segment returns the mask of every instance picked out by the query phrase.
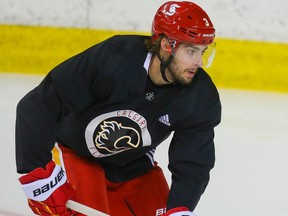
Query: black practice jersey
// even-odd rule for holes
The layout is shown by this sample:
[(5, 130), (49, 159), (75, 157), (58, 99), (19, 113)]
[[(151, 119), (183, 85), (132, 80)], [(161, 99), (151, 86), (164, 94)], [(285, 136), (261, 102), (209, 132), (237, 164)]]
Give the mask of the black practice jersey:
[(169, 208), (180, 206), (186, 206), (193, 210), (206, 187), (209, 180), (209, 172), (214, 165), (214, 127), (220, 122), (221, 114), (221, 107), (218, 93), (208, 74), (201, 67), (196, 74), (191, 85), (183, 86), (176, 84), (157, 86), (149, 78), (148, 69), (152, 54), (146, 51), (144, 43), (146, 36), (114, 36), (65, 61), (53, 69), (38, 86), (26, 95), (19, 103), (17, 107), (16, 134), (16, 149), (17, 171), (21, 173), (29, 172), (39, 166), (45, 167), (46, 163), (51, 160), (51, 151), (56, 141), (74, 150), (77, 154), (88, 157), (99, 162), (104, 167), (107, 177), (112, 181), (119, 182), (131, 179), (148, 171), (153, 165), (153, 154), (157, 146), (173, 132), (173, 137), (169, 147), (169, 169), (172, 174), (172, 183), (167, 206)]

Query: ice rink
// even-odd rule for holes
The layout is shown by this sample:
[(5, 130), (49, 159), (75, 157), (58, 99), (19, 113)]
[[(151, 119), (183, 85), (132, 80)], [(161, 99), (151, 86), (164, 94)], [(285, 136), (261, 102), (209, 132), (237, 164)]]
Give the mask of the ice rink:
[[(288, 123), (288, 94), (224, 89), (219, 89), (222, 100), (223, 114), (222, 122), (216, 129), (216, 165), (211, 174), (211, 180), (195, 211), (198, 216), (288, 216), (288, 210)], [(1, 167), (1, 179), (0, 192), (1, 196), (0, 211), (0, 216), (26, 216), (33, 215), (27, 205), (25, 196), (21, 190), (17, 178), (14, 154), (14, 141), (15, 107), (20, 98), (39, 83), (43, 77), (38, 75), (27, 75), (0, 73), (0, 89), (1, 155), (0, 159)], [(169, 143), (165, 142), (157, 151), (156, 158), (162, 166), (168, 179), (170, 176), (166, 168), (167, 162), (166, 152)]]

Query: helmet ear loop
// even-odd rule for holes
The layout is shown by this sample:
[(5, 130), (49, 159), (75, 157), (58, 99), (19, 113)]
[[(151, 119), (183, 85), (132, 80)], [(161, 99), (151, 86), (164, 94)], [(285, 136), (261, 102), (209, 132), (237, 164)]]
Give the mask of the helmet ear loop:
[(163, 58), (163, 57), (159, 60), (161, 60), (160, 69), (162, 77), (165, 81), (170, 83), (170, 82), (167, 78), (165, 72), (166, 69), (171, 62), (173, 58), (174, 49), (173, 49), (169, 43), (166, 43), (165, 46), (165, 48), (167, 52), (169, 55), (168, 59), (165, 62)]
[(165, 51), (169, 54), (168, 60), (167, 58), (166, 62), (163, 57), (161, 57), (159, 52), (156, 52), (156, 54), (158, 57), (160, 61), (160, 70), (163, 80), (169, 83), (171, 83), (167, 78), (165, 72), (166, 69), (171, 62), (173, 58), (174, 49), (173, 49), (168, 41), (167, 41), (163, 43)]

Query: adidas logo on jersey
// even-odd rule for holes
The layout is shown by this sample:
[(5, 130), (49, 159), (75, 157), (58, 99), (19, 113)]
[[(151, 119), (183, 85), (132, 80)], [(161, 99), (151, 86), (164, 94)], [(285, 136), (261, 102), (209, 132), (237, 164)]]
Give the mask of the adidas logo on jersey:
[(170, 126), (171, 125), (169, 121), (169, 117), (167, 113), (166, 115), (161, 116), (159, 119), (160, 122), (168, 126)]

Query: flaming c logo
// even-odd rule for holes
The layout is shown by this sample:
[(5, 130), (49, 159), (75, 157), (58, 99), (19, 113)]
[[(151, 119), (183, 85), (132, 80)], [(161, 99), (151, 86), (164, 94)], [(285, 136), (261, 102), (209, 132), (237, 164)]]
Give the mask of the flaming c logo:
[(87, 146), (91, 154), (96, 158), (105, 157), (117, 154), (124, 151), (131, 150), (151, 145), (151, 137), (147, 127), (147, 122), (145, 118), (136, 112), (132, 110), (119, 110), (112, 112), (103, 114), (94, 118), (87, 126), (85, 132), (85, 138)]
[(166, 7), (164, 9), (164, 14), (169, 16), (173, 16), (176, 12), (176, 9), (179, 8), (180, 8), (180, 6), (176, 4), (172, 4), (172, 6), (171, 4), (167, 12)]
[(120, 123), (113, 121), (108, 122), (104, 121), (100, 126), (101, 130), (98, 134), (95, 139), (95, 144), (97, 148), (111, 153), (119, 152), (133, 148), (137, 148), (139, 146), (140, 142), (140, 136), (138, 132), (138, 131), (131, 127), (125, 127)]

